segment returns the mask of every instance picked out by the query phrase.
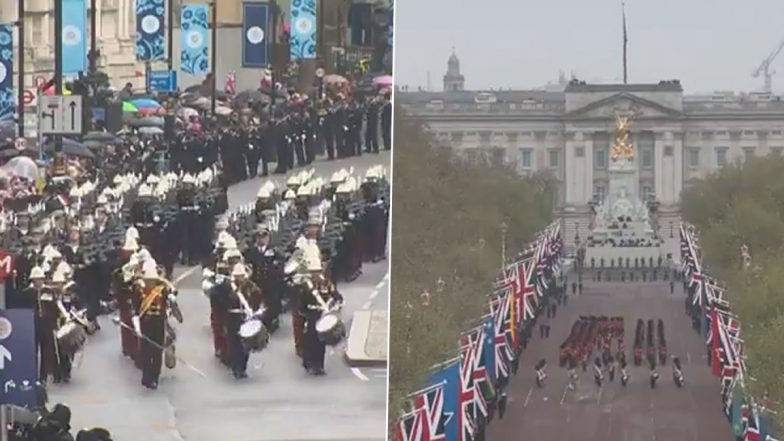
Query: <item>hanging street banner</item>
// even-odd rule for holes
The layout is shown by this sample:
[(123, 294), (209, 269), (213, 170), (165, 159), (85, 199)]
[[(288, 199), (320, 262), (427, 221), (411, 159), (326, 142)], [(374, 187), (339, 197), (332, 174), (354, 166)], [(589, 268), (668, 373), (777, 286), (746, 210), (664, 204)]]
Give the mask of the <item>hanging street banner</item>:
[(269, 7), (267, 3), (251, 2), (243, 2), (243, 34), (242, 57), (242, 66), (248, 68), (262, 68), (268, 66), (268, 49), (267, 36), (269, 13)]
[(85, 0), (62, 0), (62, 49), (61, 54), (63, 75), (77, 74), (86, 71), (87, 48), (86, 41), (86, 10)]
[(13, 24), (0, 24), (0, 121), (11, 120), (14, 118), (13, 68)]
[(317, 9), (315, 0), (292, 0), (291, 5), (290, 30), (290, 58), (294, 60), (299, 59), (316, 59), (316, 15)]
[(208, 35), (208, 20), (209, 4), (182, 4), (181, 17), (181, 56), (180, 69), (185, 73), (197, 76), (200, 75), (206, 75), (209, 71), (209, 63), (207, 35)]
[(147, 62), (161, 60), (165, 59), (164, 36), (164, 17), (165, 9), (164, 0), (136, 0), (136, 57), (138, 61)]
[(29, 309), (9, 309), (0, 311), (0, 403), (30, 408), (37, 404), (37, 393), (36, 389), (37, 373), (35, 331), (33, 311)]

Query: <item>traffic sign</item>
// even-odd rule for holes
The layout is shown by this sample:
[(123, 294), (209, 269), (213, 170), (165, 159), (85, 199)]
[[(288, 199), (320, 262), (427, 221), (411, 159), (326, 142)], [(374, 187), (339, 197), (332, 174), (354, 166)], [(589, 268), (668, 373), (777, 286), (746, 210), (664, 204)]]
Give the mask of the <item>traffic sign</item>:
[(37, 403), (36, 383), (37, 379), (35, 332), (33, 311), (29, 309), (9, 309), (0, 311), (0, 403), (7, 405), (14, 405), (24, 407), (34, 407)]
[(156, 92), (175, 92), (177, 89), (177, 71), (173, 70), (164, 70), (160, 71), (148, 71), (148, 82), (150, 90)]
[(40, 76), (36, 76), (34, 80), (35, 86), (38, 90), (39, 89), (47, 83), (47, 79), (43, 76), (42, 76), (38, 75)]
[(41, 135), (64, 134), (80, 134), (82, 131), (82, 100), (81, 96), (69, 95), (71, 96), (41, 96), (38, 107), (39, 121), (39, 127)]
[(25, 106), (29, 106), (33, 105), (34, 101), (35, 101), (36, 95), (33, 91), (29, 89), (25, 89), (23, 93), (23, 103)]

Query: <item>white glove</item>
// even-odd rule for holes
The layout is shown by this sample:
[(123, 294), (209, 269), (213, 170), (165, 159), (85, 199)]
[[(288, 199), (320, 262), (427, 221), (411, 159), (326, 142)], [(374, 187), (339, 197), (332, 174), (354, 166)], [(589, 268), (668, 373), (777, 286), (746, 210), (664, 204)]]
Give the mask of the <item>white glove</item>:
[(132, 319), (132, 323), (135, 330), (137, 334), (141, 335), (140, 318), (137, 316), (133, 316)]
[(177, 298), (176, 297), (174, 294), (169, 294), (167, 298), (170, 303), (175, 303)]
[(210, 291), (209, 290), (213, 288), (213, 286), (214, 286), (212, 282), (208, 280), (204, 280), (201, 285), (202, 289), (205, 293), (205, 294)]

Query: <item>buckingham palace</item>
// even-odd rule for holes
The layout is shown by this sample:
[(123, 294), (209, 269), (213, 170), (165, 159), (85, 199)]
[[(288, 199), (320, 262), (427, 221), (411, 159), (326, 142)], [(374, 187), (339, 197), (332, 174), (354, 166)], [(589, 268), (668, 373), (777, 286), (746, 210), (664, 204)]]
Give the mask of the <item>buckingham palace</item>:
[(467, 156), (485, 158), (492, 163), (510, 165), (523, 173), (547, 175), (558, 182), (557, 205), (564, 210), (584, 212), (591, 201), (603, 199), (608, 187), (607, 170), (615, 116), (619, 112), (630, 115), (630, 140), (636, 152), (640, 193), (643, 198), (657, 200), (663, 211), (677, 211), (680, 192), (690, 181), (731, 162), (755, 155), (780, 154), (784, 146), (784, 101), (769, 93), (718, 93), (706, 96), (686, 96), (679, 80), (668, 80), (653, 84), (590, 84), (577, 80), (561, 81), (561, 86), (539, 90), (507, 90), (469, 91), (463, 89), (464, 79), (459, 70), (459, 59), (452, 53), (444, 80), (444, 92), (397, 90), (396, 99), (410, 115), (414, 115), (425, 122), (438, 140)]

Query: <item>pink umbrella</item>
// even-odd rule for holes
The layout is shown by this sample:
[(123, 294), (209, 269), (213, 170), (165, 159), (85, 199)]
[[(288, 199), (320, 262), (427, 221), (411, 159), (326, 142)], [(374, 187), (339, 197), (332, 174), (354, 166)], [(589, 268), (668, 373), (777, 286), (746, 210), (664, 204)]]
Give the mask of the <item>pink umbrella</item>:
[(376, 85), (384, 87), (393, 85), (393, 76), (389, 75), (383, 75), (373, 79), (373, 83)]

